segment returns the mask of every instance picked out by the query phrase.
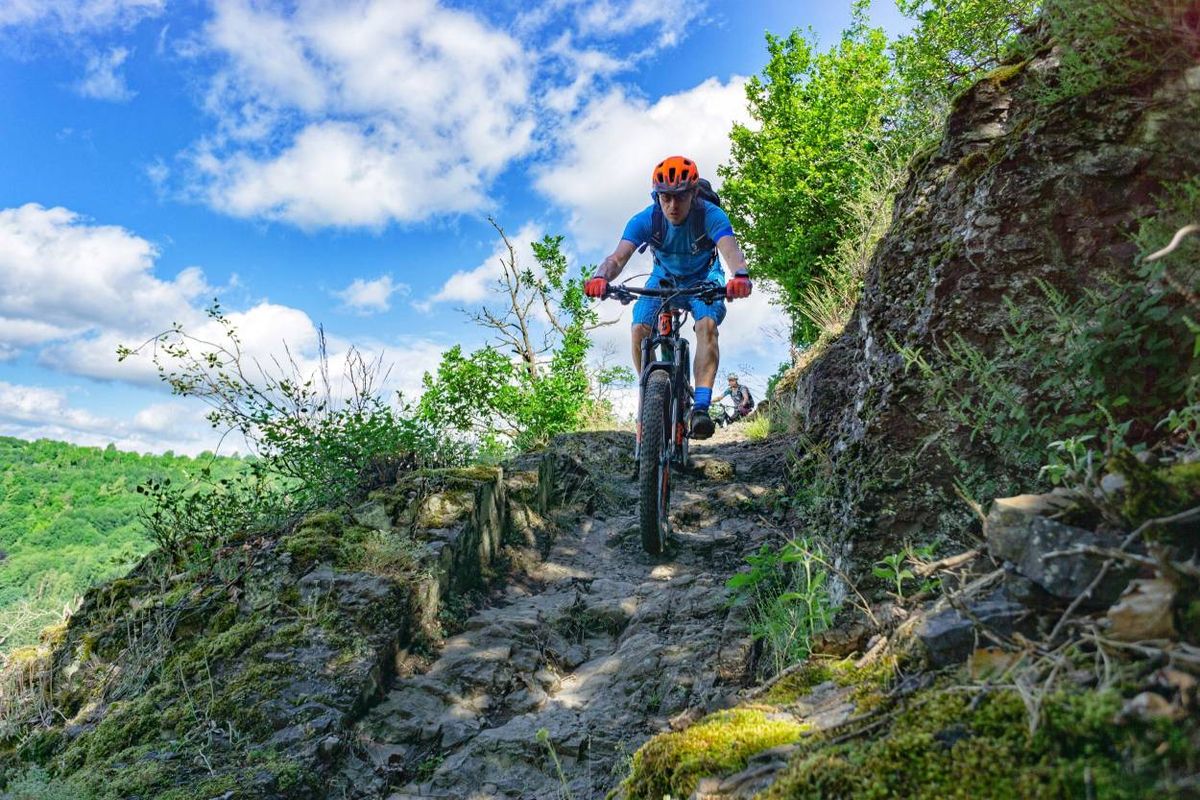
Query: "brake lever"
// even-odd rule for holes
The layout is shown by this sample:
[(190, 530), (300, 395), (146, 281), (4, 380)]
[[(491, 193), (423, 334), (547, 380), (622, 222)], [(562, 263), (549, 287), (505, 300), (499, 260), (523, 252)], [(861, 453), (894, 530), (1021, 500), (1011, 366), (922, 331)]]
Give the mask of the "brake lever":
[(616, 299), (623, 305), (629, 305), (634, 299), (631, 293), (623, 287), (617, 286), (610, 286), (607, 291), (605, 297), (607, 299)]

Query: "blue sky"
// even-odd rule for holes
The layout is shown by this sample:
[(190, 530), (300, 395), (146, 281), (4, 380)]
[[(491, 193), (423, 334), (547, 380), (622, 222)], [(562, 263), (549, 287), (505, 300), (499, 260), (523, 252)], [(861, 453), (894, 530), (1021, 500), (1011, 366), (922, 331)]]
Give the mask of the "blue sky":
[[(546, 233), (564, 233), (573, 266), (597, 262), (615, 243), (626, 219), (646, 204), (649, 168), (675, 151), (691, 156), (710, 177), (728, 154), (729, 126), (746, 118), (743, 83), (765, 63), (764, 33), (812, 27), (822, 43), (833, 43), (849, 17), (849, 2), (586, 0), (464, 2), (404, 0), (174, 2), (167, 0), (0, 0), (0, 383), (0, 435), (53, 438), (145, 450), (195, 452), (214, 445), (201, 404), (169, 396), (145, 360), (117, 364), (114, 346), (139, 342), (175, 322), (203, 332), (203, 308), (214, 295), (235, 315), (250, 352), (266, 359), (286, 343), (303, 362), (314, 355), (315, 325), (324, 325), (335, 359), (352, 343), (393, 363), (392, 387), (413, 395), (446, 346), (484, 341), (457, 310), (484, 302), (496, 271), (498, 240), (486, 217), (495, 216), (528, 259), (527, 242)], [(723, 369), (739, 369), (758, 390), (786, 353), (786, 344), (768, 333), (782, 318), (761, 292), (732, 306), (723, 330)], [(894, 34), (906, 23), (887, 0), (876, 0), (872, 18)], [(625, 358), (625, 322), (602, 330), (599, 345)]]

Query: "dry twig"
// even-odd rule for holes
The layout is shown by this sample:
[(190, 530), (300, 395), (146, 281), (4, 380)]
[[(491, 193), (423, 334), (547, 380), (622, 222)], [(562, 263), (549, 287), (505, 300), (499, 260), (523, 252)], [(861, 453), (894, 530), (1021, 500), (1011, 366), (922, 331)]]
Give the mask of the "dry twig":
[[(1053, 643), (1061, 631), (1083, 602), (1090, 597), (1106, 576), (1118, 559), (1109, 557), (1101, 566), (1096, 575), (1088, 585), (1069, 605), (1052, 630), (1048, 638), (1048, 643)], [(1200, 519), (1200, 506), (1167, 517), (1157, 518), (1145, 521), (1126, 536), (1116, 551), (1123, 553), (1146, 532), (1156, 527)]]

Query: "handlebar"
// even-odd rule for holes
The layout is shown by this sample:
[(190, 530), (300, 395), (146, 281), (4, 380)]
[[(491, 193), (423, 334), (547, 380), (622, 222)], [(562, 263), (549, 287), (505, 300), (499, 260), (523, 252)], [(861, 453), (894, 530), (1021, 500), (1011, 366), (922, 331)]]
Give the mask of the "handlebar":
[(658, 288), (634, 287), (623, 285), (609, 285), (604, 295), (604, 299), (612, 298), (620, 301), (623, 305), (627, 305), (639, 296), (670, 298), (692, 296), (698, 297), (709, 304), (716, 300), (724, 297), (725, 287), (710, 280), (695, 286), (683, 288), (677, 287), (664, 287)]

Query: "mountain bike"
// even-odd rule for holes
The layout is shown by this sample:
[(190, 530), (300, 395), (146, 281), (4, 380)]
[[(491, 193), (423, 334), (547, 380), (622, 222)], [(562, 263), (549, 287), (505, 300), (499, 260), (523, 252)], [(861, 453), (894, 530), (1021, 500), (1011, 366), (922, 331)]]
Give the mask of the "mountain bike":
[(627, 305), (639, 296), (662, 298), (656, 318), (658, 326), (641, 343), (642, 370), (639, 379), (638, 423), (635, 450), (636, 473), (639, 483), (639, 524), (643, 548), (651, 555), (661, 555), (670, 532), (669, 513), (672, 467), (685, 468), (688, 463), (688, 441), (687, 420), (693, 404), (689, 343), (679, 333), (690, 309), (675, 304), (678, 300), (696, 297), (709, 304), (724, 297), (725, 287), (714, 282), (706, 282), (686, 289), (664, 285), (654, 288), (641, 288), (622, 285), (610, 286), (605, 296)]

